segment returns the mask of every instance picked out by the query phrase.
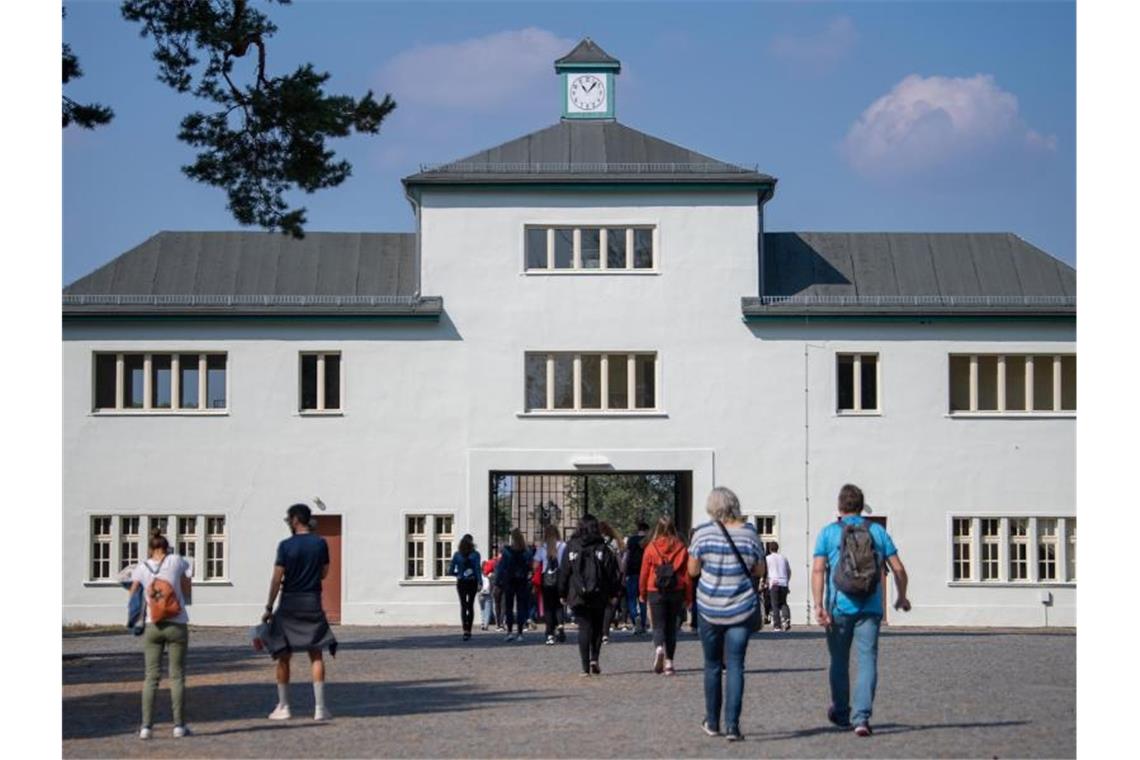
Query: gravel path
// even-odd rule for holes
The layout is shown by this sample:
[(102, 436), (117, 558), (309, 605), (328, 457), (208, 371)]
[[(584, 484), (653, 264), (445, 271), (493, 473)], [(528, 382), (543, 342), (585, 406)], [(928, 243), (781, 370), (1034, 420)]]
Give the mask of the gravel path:
[(271, 661), (248, 646), (245, 629), (193, 628), (188, 658), (187, 719), (196, 736), (175, 741), (170, 734), (169, 697), (164, 679), (157, 698), (155, 739), (146, 743), (137, 739), (143, 661), (139, 639), (118, 631), (63, 634), (63, 753), (64, 757), (749, 757), (1075, 757), (1075, 633), (1071, 630), (885, 630), (880, 648), (880, 678), (871, 739), (831, 729), (824, 716), (828, 698), (825, 645), (818, 629), (756, 634), (749, 647), (742, 728), (748, 740), (737, 745), (704, 736), (698, 727), (703, 711), (701, 656), (697, 637), (684, 633), (677, 652), (678, 677), (668, 679), (648, 672), (652, 649), (646, 638), (618, 632), (602, 652), (602, 677), (579, 679), (574, 631), (568, 631), (569, 643), (547, 648), (538, 634), (529, 634), (524, 644), (502, 642), (502, 634), (479, 632), (465, 644), (453, 629), (356, 627), (337, 629), (342, 648), (330, 666), (325, 698), (335, 718), (326, 724), (311, 721), (313, 698), (304, 657), (294, 662), (293, 720), (277, 723), (264, 719), (276, 701)]

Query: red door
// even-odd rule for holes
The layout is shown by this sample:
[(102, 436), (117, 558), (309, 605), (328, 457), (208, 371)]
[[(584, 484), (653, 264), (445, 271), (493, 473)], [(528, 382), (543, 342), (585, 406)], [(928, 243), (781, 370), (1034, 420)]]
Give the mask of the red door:
[(316, 533), (325, 539), (329, 548), (330, 562), (328, 574), (322, 582), (322, 606), (330, 623), (339, 624), (341, 620), (341, 594), (342, 517), (338, 515), (327, 515), (321, 514), (316, 517), (317, 523)]
[[(882, 594), (883, 610), (884, 612), (882, 621), (884, 625), (888, 623), (888, 611), (891, 609), (889, 576), (888, 567), (884, 563), (881, 584), (883, 590)], [(864, 515), (865, 519), (871, 522), (879, 524), (885, 531), (887, 528), (887, 517), (879, 516)]]

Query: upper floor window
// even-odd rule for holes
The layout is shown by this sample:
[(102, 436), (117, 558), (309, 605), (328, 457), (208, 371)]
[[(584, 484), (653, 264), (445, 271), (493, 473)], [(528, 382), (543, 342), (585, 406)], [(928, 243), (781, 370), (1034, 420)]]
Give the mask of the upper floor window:
[(329, 353), (302, 353), (300, 357), (300, 411), (339, 411), (341, 407), (341, 357), (338, 351)]
[(525, 358), (525, 411), (598, 412), (640, 410), (653, 410), (657, 408), (657, 353), (526, 353)]
[(849, 412), (877, 412), (879, 408), (879, 363), (877, 354), (837, 354), (837, 409), (840, 413)]
[(227, 408), (227, 355), (223, 353), (95, 353), (94, 358), (94, 411), (135, 410), (149, 412), (223, 410)]
[(527, 226), (525, 230), (525, 267), (527, 271), (573, 270), (578, 271), (638, 270), (651, 270), (656, 267), (655, 228), (651, 226), (635, 226), (585, 227)]
[(1076, 358), (1074, 354), (1040, 355), (977, 354), (973, 355), (950, 355), (949, 360), (949, 405), (951, 414), (972, 412), (1022, 414), (1068, 412), (1076, 412)]

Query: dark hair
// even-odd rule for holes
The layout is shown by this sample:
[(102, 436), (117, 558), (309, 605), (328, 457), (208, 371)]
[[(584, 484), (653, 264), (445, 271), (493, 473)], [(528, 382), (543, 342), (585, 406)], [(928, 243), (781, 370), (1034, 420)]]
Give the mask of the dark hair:
[(297, 519), (303, 525), (308, 526), (311, 521), (311, 510), (308, 505), (301, 503), (297, 503), (290, 506), (287, 511), (287, 516), (290, 520)]
[(649, 531), (649, 524), (644, 520), (639, 520), (637, 523), (637, 529), (640, 531)]
[(459, 553), (464, 556), (471, 554), (474, 549), (474, 540), (470, 533), (462, 536), (459, 545)]
[(170, 549), (169, 543), (167, 539), (162, 533), (161, 529), (157, 528), (153, 528), (150, 532), (150, 537), (148, 543), (149, 550), (152, 552), (160, 548), (165, 553), (169, 553)]
[(772, 541), (767, 544), (767, 551), (770, 553), (778, 553), (779, 549), (779, 545), (777, 541)]
[(846, 484), (839, 490), (838, 503), (838, 509), (840, 513), (847, 514), (857, 514), (863, 511), (864, 507), (864, 496), (862, 490), (853, 484)]
[(602, 534), (599, 526), (599, 522), (595, 516), (587, 514), (580, 519), (578, 529), (575, 535), (584, 541), (589, 538), (599, 538)]
[(665, 537), (671, 537), (680, 541), (673, 518), (667, 515), (663, 515), (658, 520), (654, 528), (653, 532), (648, 535), (645, 546), (647, 546), (652, 543), (658, 538)]

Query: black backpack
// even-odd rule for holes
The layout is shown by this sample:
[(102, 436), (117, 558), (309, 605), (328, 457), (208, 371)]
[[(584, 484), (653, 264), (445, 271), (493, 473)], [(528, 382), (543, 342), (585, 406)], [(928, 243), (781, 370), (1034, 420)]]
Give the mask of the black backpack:
[(543, 588), (548, 589), (558, 589), (559, 579), (558, 569), (559, 568), (557, 547), (554, 553), (548, 551), (546, 555), (546, 566), (541, 577), (541, 583)]
[(662, 557), (662, 562), (655, 568), (655, 580), (658, 593), (666, 593), (676, 591), (679, 587), (679, 583), (675, 569), (672, 564), (672, 559), (676, 554), (677, 549), (673, 554), (668, 557)]
[(851, 597), (865, 598), (874, 593), (878, 586), (882, 572), (882, 561), (873, 541), (867, 521), (849, 523), (840, 521), (841, 531), (838, 562), (832, 570), (832, 578), (836, 589)]
[(575, 567), (580, 589), (581, 597), (584, 602), (593, 602), (604, 598), (609, 590), (606, 570), (604, 566), (605, 558), (608, 548), (603, 544), (598, 543), (580, 548)]

